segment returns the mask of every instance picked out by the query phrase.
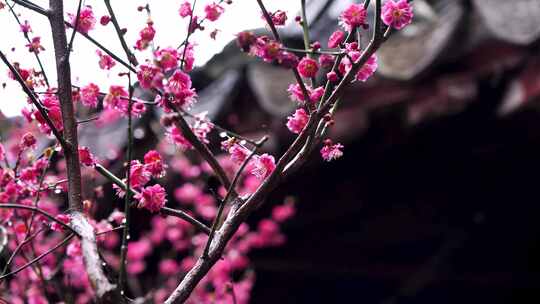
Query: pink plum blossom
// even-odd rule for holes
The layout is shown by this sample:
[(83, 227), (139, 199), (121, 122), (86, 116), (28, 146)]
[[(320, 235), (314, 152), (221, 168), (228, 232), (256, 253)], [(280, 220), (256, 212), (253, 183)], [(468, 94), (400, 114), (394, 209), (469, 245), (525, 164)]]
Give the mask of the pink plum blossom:
[(340, 46), (340, 44), (344, 42), (345, 37), (345, 33), (342, 31), (336, 30), (329, 38), (328, 43), (328, 47), (331, 48), (336, 48)]
[(363, 5), (364, 4), (351, 4), (348, 8), (344, 10), (340, 16), (340, 23), (349, 33), (353, 29), (357, 27), (362, 26), (366, 24), (367, 12)]
[(274, 157), (268, 154), (262, 154), (264, 155), (257, 156), (255, 157), (254, 162), (254, 166), (251, 172), (252, 174), (260, 180), (262, 180), (269, 176), (274, 170), (276, 166), (275, 163)]
[(79, 156), (80, 162), (86, 166), (95, 166), (96, 162), (95, 158), (90, 151), (88, 147), (79, 147)]
[(413, 16), (413, 9), (407, 0), (387, 0), (384, 4), (382, 8), (382, 19), (383, 23), (394, 28), (394, 29), (399, 30), (403, 28), (412, 22)]
[(77, 23), (76, 17), (77, 19), (77, 14), (69, 14), (70, 19), (70, 23), (73, 28), (77, 25), (77, 31), (86, 34), (91, 30), (93, 29), (97, 21), (93, 13), (92, 7), (90, 6), (84, 6), (81, 10), (79, 15), (79, 19)]
[(338, 143), (333, 145), (330, 141), (329, 143), (325, 144), (321, 150), (320, 152), (322, 157), (325, 161), (331, 161), (340, 158), (343, 154), (342, 150), (344, 146)]
[(221, 6), (215, 3), (213, 3), (205, 6), (204, 10), (205, 12), (205, 16), (208, 20), (212, 21), (216, 21), (221, 15), (224, 11), (224, 8)]
[(81, 88), (80, 93), (80, 99), (83, 105), (93, 108), (97, 107), (98, 101), (99, 92), (99, 88), (96, 84), (92, 83), (89, 83), (89, 84)]
[(309, 119), (309, 116), (306, 111), (302, 108), (298, 109), (297, 109), (293, 115), (288, 117), (287, 128), (292, 132), (296, 134), (298, 134), (303, 130), (307, 123)]
[(182, 3), (179, 10), (179, 15), (183, 18), (187, 17), (192, 15), (192, 11), (191, 4), (187, 1), (186, 1)]
[(144, 208), (152, 212), (159, 212), (161, 208), (165, 206), (166, 202), (167, 202), (165, 189), (161, 185), (155, 184), (157, 185), (147, 187), (143, 189), (140, 193), (133, 197), (139, 201), (138, 206), (140, 208)]
[(317, 73), (319, 68), (316, 60), (306, 57), (304, 57), (298, 64), (298, 71), (300, 75), (306, 78), (310, 78), (315, 77)]

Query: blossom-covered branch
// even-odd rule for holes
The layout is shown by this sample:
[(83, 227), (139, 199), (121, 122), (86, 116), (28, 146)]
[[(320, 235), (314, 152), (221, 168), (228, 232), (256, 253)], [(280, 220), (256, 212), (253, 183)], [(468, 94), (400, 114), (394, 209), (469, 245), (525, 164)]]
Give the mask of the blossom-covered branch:
[[(177, 13), (188, 22), (184, 41), (178, 48), (157, 45), (154, 41), (156, 31), (148, 3), (137, 10), (147, 14), (136, 41), (128, 41), (109, 0), (104, 0), (107, 12), (98, 19), (92, 7), (79, 0), (76, 13), (64, 17), (63, 0), (50, 0), (50, 9), (42, 9), (27, 1), (16, 1), (47, 16), (51, 25), (58, 82), (56, 87), (45, 87), (40, 75), (8, 61), (1, 51), (0, 56), (10, 71), (10, 77), (18, 82), (35, 108), (23, 111), (30, 132), (41, 132), (45, 136), (54, 135), (61, 148), (66, 164), (50, 157), (41, 159), (28, 153), (37, 146), (37, 139), (26, 135), (16, 144), (10, 138), (7, 151), (0, 143), (0, 158), (6, 165), (0, 167), (0, 208), (6, 219), (16, 223), (8, 230), (16, 236), (10, 243), (10, 279), (19, 284), (27, 284), (24, 274), (34, 271), (42, 281), (36, 299), (70, 300), (44, 285), (50, 279), (63, 286), (77, 286), (72, 292), (81, 302), (122, 303), (133, 297), (140, 299), (152, 297), (156, 303), (204, 303), (232, 296), (233, 302), (246, 303), (254, 278), (248, 270), (250, 249), (283, 244), (285, 237), (280, 233), (279, 224), (294, 215), (293, 201), (274, 207), (271, 216), (260, 221), (255, 229), (245, 222), (286, 179), (299, 170), (317, 148), (324, 161), (336, 160), (343, 155), (343, 145), (326, 137), (347, 85), (368, 80), (377, 68), (376, 52), (394, 30), (399, 30), (411, 22), (412, 9), (406, 0), (373, 1), (375, 16), (371, 26), (367, 18), (370, 1), (349, 5), (339, 16), (340, 26), (330, 37), (325, 48), (319, 41), (311, 41), (306, 1), (300, 0), (300, 15), (293, 19), (303, 32), (304, 49), (291, 48), (285, 45), (277, 28), (286, 25), (287, 15), (283, 10), (269, 11), (262, 0), (257, 0), (263, 19), (271, 34), (258, 36), (248, 31), (237, 34), (237, 43), (241, 50), (264, 61), (292, 71), (294, 80), (287, 90), (296, 107), (283, 124), (295, 137), (282, 155), (274, 157), (270, 150), (260, 151), (267, 136), (258, 141), (215, 124), (205, 112), (196, 113), (197, 91), (189, 73), (194, 69), (197, 45), (195, 32), (203, 32), (210, 22), (216, 22), (233, 1), (222, 0), (197, 6), (195, 1), (183, 1)], [(76, 35), (84, 36), (96, 47), (99, 68), (108, 73), (119, 63), (121, 71), (115, 75), (129, 79), (128, 85), (110, 85), (106, 91), (93, 82), (72, 86), (69, 60)], [(126, 119), (128, 140), (107, 151), (79, 146), (78, 128), (105, 125)], [(119, 56), (89, 35), (96, 26), (113, 27), (126, 56)], [(139, 280), (156, 269), (160, 284), (148, 297), (140, 293)], [(63, 270), (58, 270), (46, 257), (66, 244)], [(139, 141), (149, 129), (158, 132), (156, 150)], [(65, 198), (58, 195), (66, 191), (69, 209), (65, 213), (49, 202)], [(112, 204), (94, 203), (111, 197), (123, 199), (123, 208)], [(145, 210), (143, 222), (133, 223), (134, 207)], [(45, 50), (38, 41), (32, 41), (28, 47), (35, 54)], [(46, 229), (56, 231), (66, 230), (74, 234), (61, 241), (58, 234)], [(365, 33), (372, 33), (370, 44), (363, 45), (360, 38)], [(65, 273), (63, 281), (45, 276), (50, 273)], [(98, 173), (112, 184), (112, 189), (102, 186)], [(118, 284), (106, 274), (109, 267), (118, 279)], [(34, 243), (45, 239), (47, 245), (35, 248)], [(114, 166), (124, 172), (118, 177), (112, 173)], [(94, 185), (93, 191), (83, 191), (83, 185)], [(22, 297), (17, 291), (9, 292), (9, 297)], [(55, 170), (46, 170), (51, 161), (56, 164)], [(66, 34), (66, 27), (72, 29), (70, 40)], [(21, 261), (15, 258), (18, 253), (26, 259)], [(217, 28), (209, 35), (215, 39)], [(159, 115), (159, 123), (150, 121)], [(139, 83), (131, 82), (135, 74)], [(148, 128), (139, 128), (139, 124), (147, 124)], [(105, 153), (107, 160), (97, 159)]]

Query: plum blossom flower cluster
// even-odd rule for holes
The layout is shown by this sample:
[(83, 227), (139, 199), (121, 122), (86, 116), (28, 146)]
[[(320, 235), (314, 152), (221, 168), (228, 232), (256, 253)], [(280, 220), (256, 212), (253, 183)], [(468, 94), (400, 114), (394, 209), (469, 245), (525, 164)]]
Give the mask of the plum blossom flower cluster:
[[(226, 284), (233, 284), (238, 303), (247, 303), (251, 289), (255, 281), (255, 274), (250, 269), (248, 254), (252, 249), (282, 245), (285, 241), (285, 236), (281, 233), (280, 225), (295, 214), (294, 200), (288, 197), (282, 205), (276, 205), (269, 218), (261, 220), (254, 228), (243, 223), (229, 243), (222, 259), (197, 288), (188, 303), (204, 303), (216, 298), (230, 298), (230, 291), (226, 289)], [(157, 265), (159, 276), (164, 283), (157, 287), (154, 297), (156, 303), (162, 303), (174, 288), (177, 282), (173, 274), (185, 273), (192, 267), (203, 251), (208, 237), (186, 222), (174, 217), (165, 218), (157, 215), (151, 219), (151, 229), (141, 235), (139, 239), (130, 243), (128, 250), (128, 273), (136, 277), (144, 274), (152, 260), (150, 256), (158, 254), (163, 257)], [(205, 221), (210, 221), (217, 215), (218, 201), (215, 195), (202, 181), (212, 171), (204, 164), (193, 163), (184, 155), (174, 155), (169, 162), (171, 166), (168, 171), (172, 174), (179, 176), (185, 181), (174, 190), (170, 200), (173, 206), (181, 206), (183, 210), (190, 210)], [(237, 189), (239, 193), (246, 194), (253, 193), (260, 181), (248, 172), (242, 175), (242, 182)], [(231, 175), (237, 167), (228, 157), (220, 157), (220, 162)], [(219, 189), (217, 193), (223, 193), (226, 189)], [(163, 149), (169, 144), (164, 142)]]
[[(129, 177), (129, 188), (137, 192), (134, 197), (138, 202), (138, 208), (144, 208), (152, 212), (159, 212), (162, 207), (164, 207), (167, 200), (165, 190), (161, 185), (157, 184), (150, 186), (146, 186), (153, 178), (158, 179), (165, 176), (165, 170), (167, 167), (160, 153), (155, 150), (151, 150), (145, 154), (143, 163), (138, 160), (132, 160), (129, 166), (130, 170)], [(114, 184), (114, 187), (120, 197), (124, 197), (126, 190), (121, 188)], [(125, 178), (122, 182), (127, 183), (128, 178)]]
[[(197, 279), (189, 299), (177, 300), (188, 303), (247, 303), (256, 278), (248, 254), (255, 249), (281, 245), (287, 240), (281, 229), (296, 212), (294, 199), (288, 196), (281, 204), (273, 205), (270, 214), (248, 225), (245, 221), (253, 206), (260, 204), (280, 179), (291, 171), (313, 151), (318, 151), (324, 161), (333, 161), (344, 156), (344, 145), (327, 137), (327, 129), (337, 123), (334, 114), (341, 97), (340, 89), (349, 83), (370, 81), (378, 67), (376, 52), (361, 44), (358, 37), (367, 33), (372, 26), (368, 18), (367, 4), (350, 4), (339, 15), (339, 27), (326, 42), (310, 41), (307, 30), (304, 49), (292, 49), (285, 46), (277, 33), (289, 18), (284, 10), (267, 11), (260, 0), (262, 19), (273, 35), (258, 35), (248, 30), (237, 34), (235, 43), (245, 54), (290, 70), (296, 78), (287, 88), (294, 110), (283, 118), (282, 125), (296, 139), (282, 156), (263, 146), (265, 140), (255, 141), (226, 129), (211, 120), (207, 112), (190, 113), (199, 98), (191, 75), (199, 46), (189, 38), (194, 34), (216, 24), (233, 0), (218, 0), (196, 6), (196, 0), (177, 3), (178, 22), (185, 27), (185, 40), (161, 46), (154, 41), (158, 30), (151, 18), (149, 6), (138, 8), (139, 12), (148, 14), (145, 23), (140, 25), (135, 39), (126, 42), (126, 29), (120, 28), (113, 11), (99, 12), (88, 5), (62, 16), (62, 23), (79, 35), (92, 39), (98, 18), (101, 25), (117, 32), (125, 53), (120, 57), (96, 42), (97, 69), (108, 76), (116, 70), (125, 82), (98, 86), (92, 82), (65, 87), (49, 84), (44, 68), (25, 68), (19, 63), (8, 64), (8, 77), (25, 89), (27, 105), (0, 144), (0, 229), (8, 234), (6, 251), (10, 256), (0, 275), (0, 294), (11, 303), (62, 303), (66, 297), (60, 291), (69, 290), (69, 300), (79, 304), (97, 301), (96, 284), (85, 259), (88, 247), (74, 227), (77, 216), (82, 215), (87, 221), (104, 269), (121, 278), (125, 274), (129, 276), (130, 285), (153, 289), (146, 296), (156, 303), (162, 303), (173, 295), (180, 280)], [(102, 127), (119, 121), (128, 129), (127, 147), (119, 147), (107, 142), (96, 150), (92, 142), (80, 145), (68, 135), (88, 124), (92, 127)], [(388, 0), (383, 2), (378, 16), (384, 36), (413, 22), (412, 6), (405, 0)], [(37, 57), (53, 48), (41, 46), (41, 37), (29, 37), (33, 30), (30, 24), (17, 18), (21, 32), (29, 43), (23, 46)], [(153, 146), (132, 144), (145, 129), (133, 130), (133, 125), (146, 124), (153, 130), (160, 130)], [(82, 188), (79, 205), (72, 208), (73, 181), (78, 178)], [(198, 263), (212, 263), (205, 273), (199, 276), (193, 268)], [(303, 27), (309, 21), (297, 16), (294, 26)], [(122, 295), (138, 293), (121, 285)], [(213, 38), (220, 31), (216, 27), (209, 35)], [(215, 240), (216, 229), (220, 230), (221, 240)], [(160, 116), (159, 123), (146, 121)], [(192, 269), (196, 275), (185, 276)], [(145, 57), (141, 62), (132, 59)]]
[[(3, 297), (9, 299), (10, 303), (48, 303), (53, 292), (43, 293), (41, 276), (59, 279), (56, 283), (70, 290), (75, 297), (75, 303), (90, 303), (94, 295), (84, 265), (80, 241), (75, 239), (43, 260), (38, 267), (25, 267), (32, 256), (39, 256), (62, 241), (68, 231), (64, 226), (70, 223), (70, 214), (62, 213), (63, 207), (62, 196), (66, 193), (65, 182), (65, 166), (57, 159), (58, 149), (47, 148), (43, 157), (39, 158), (38, 141), (34, 134), (41, 131), (35, 126), (29, 125), (22, 129), (13, 129), (10, 137), (0, 147), (0, 163), (19, 163), (17, 168), (0, 165), (0, 204), (11, 203), (38, 207), (54, 217), (55, 221), (27, 210), (0, 209), (0, 225), (6, 228), (10, 236), (8, 248), (12, 253), (27, 238), (32, 237), (32, 247), (23, 245), (24, 255), (16, 255), (9, 269), (25, 268), (22, 272), (0, 285)], [(184, 155), (176, 154), (165, 158), (158, 150), (151, 150), (145, 154), (141, 161), (135, 160), (131, 163), (130, 185), (137, 193), (134, 198), (138, 207), (148, 211), (150, 227), (128, 245), (127, 271), (132, 279), (137, 280), (149, 275), (156, 276), (161, 283), (155, 285), (154, 302), (161, 304), (177, 283), (176, 275), (187, 272), (204, 249), (207, 236), (179, 218), (159, 216), (160, 210), (166, 203), (173, 207), (179, 207), (206, 222), (210, 223), (217, 213), (218, 200), (205, 186), (204, 181), (211, 172), (205, 164), (194, 162)], [(271, 246), (279, 246), (285, 242), (285, 237), (281, 232), (280, 226), (295, 214), (294, 199), (288, 198), (284, 203), (275, 207), (270, 215), (251, 228), (244, 223), (229, 244), (223, 258), (196, 290), (188, 303), (201, 303), (217, 298), (229, 298), (232, 283), (238, 303), (247, 303), (256, 277), (251, 268), (248, 254), (251, 250)], [(106, 217), (96, 217), (96, 205), (113, 202), (103, 192), (101, 185), (95, 183), (90, 170), (101, 161), (86, 147), (79, 147), (80, 161), (87, 167), (83, 172), (87, 179), (87, 184), (95, 187), (93, 199), (89, 200), (86, 211), (94, 218), (90, 222), (97, 235), (98, 245), (108, 267), (119, 269), (120, 230), (114, 229), (125, 223), (125, 215), (117, 207)], [(243, 194), (253, 193), (261, 181), (249, 172), (245, 172), (237, 191)], [(159, 184), (149, 185), (152, 180), (164, 180), (167, 171), (172, 179), (182, 181), (168, 199), (165, 189)], [(231, 175), (238, 166), (230, 158), (223, 156), (219, 160)], [(170, 143), (164, 140), (160, 146), (165, 152)], [(253, 165), (262, 175), (266, 170)], [(39, 198), (36, 202), (36, 194), (41, 188)], [(261, 156), (260, 162), (265, 162), (266, 156)]]
[[(376, 53), (364, 59), (365, 49), (351, 36), (356, 32), (360, 32), (369, 28), (367, 7), (363, 4), (351, 4), (339, 15), (339, 22), (342, 28), (332, 33), (327, 41), (327, 45), (330, 50), (338, 50), (337, 56), (328, 52), (318, 52), (321, 48), (321, 43), (315, 42), (306, 46), (306, 50), (312, 52), (301, 57), (288, 51), (278, 39), (272, 39), (265, 35), (257, 36), (252, 32), (247, 31), (237, 34), (236, 43), (240, 49), (267, 62), (274, 62), (286, 68), (295, 69), (299, 75), (305, 79), (311, 79), (315, 81), (290, 84), (288, 90), (291, 100), (297, 103), (299, 107), (291, 116), (287, 117), (286, 127), (293, 133), (300, 134), (306, 125), (314, 108), (321, 100), (326, 93), (328, 86), (315, 86), (316, 79), (321, 78), (334, 85), (343, 79), (345, 75), (354, 70), (354, 80), (365, 82), (373, 76), (378, 67)], [(387, 0), (382, 7), (381, 18), (382, 22), (390, 28), (400, 30), (412, 22), (413, 14), (412, 7), (407, 0)], [(321, 150), (321, 155), (324, 160), (328, 161), (340, 158), (343, 154), (343, 145), (338, 143), (334, 145), (324, 144)], [(274, 26), (283, 25), (283, 13), (279, 11), (269, 16)], [(326, 119), (329, 126), (333, 125), (334, 121), (330, 117)], [(332, 68), (335, 61), (338, 68)]]

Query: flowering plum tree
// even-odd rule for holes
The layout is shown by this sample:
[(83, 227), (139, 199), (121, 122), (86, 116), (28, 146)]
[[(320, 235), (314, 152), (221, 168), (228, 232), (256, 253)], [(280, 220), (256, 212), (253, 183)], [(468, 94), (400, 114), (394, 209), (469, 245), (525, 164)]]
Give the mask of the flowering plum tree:
[[(127, 302), (184, 303), (247, 303), (254, 280), (247, 255), (251, 249), (282, 244), (285, 240), (278, 226), (295, 214), (292, 198), (273, 208), (272, 215), (252, 229), (245, 223), (249, 216), (264, 203), (270, 193), (301, 167), (316, 149), (326, 162), (343, 156), (343, 145), (326, 138), (327, 129), (334, 124), (333, 116), (345, 87), (356, 80), (365, 82), (377, 69), (376, 51), (392, 33), (410, 23), (414, 14), (407, 0), (368, 1), (348, 6), (340, 15), (340, 25), (323, 48), (320, 42), (310, 40), (305, 0), (301, 0), (301, 15), (294, 19), (303, 30), (305, 49), (294, 49), (284, 46), (277, 27), (284, 25), (289, 16), (282, 10), (268, 12), (262, 0), (257, 0), (264, 22), (272, 34), (257, 36), (249, 31), (237, 33), (238, 48), (250, 55), (291, 70), (297, 81), (289, 86), (290, 99), (298, 106), (283, 125), (297, 136), (284, 154), (277, 156), (258, 152), (268, 138), (250, 139), (225, 129), (210, 121), (204, 113), (194, 114), (190, 112), (198, 97), (189, 74), (193, 69), (197, 51), (191, 37), (194, 32), (205, 30), (204, 24), (218, 20), (233, 1), (223, 0), (205, 5), (201, 15), (195, 15), (197, 0), (181, 2), (178, 14), (189, 21), (187, 35), (178, 47), (154, 45), (155, 31), (148, 4), (139, 8), (139, 12), (148, 14), (148, 22), (142, 28), (136, 41), (127, 41), (109, 0), (103, 0), (107, 9), (98, 20), (98, 13), (80, 0), (76, 12), (65, 12), (62, 0), (50, 0), (49, 7), (44, 8), (28, 0), (0, 1), (0, 8), (11, 11), (28, 43), (26, 47), (36, 58), (39, 69), (27, 68), (10, 60), (2, 49), (0, 56), (12, 80), (18, 84), (27, 96), (28, 107), (23, 110), (24, 123), (4, 137), (0, 147), (0, 233), (7, 244), (0, 244), (6, 258), (0, 274), (0, 289), (3, 299), (11, 303), (123, 303)], [(110, 161), (99, 160), (89, 148), (78, 144), (79, 125), (94, 121), (102, 126), (118, 120), (127, 120), (127, 145), (120, 177), (113, 174)], [(94, 83), (72, 86), (70, 55), (77, 35), (95, 45), (100, 69), (105, 70), (121, 65), (125, 84), (101, 88)], [(140, 159), (134, 158), (134, 123), (149, 107), (160, 109), (163, 138), (154, 150), (145, 151)], [(32, 35), (31, 23), (20, 21), (16, 11), (21, 6), (50, 20), (56, 66), (56, 84), (49, 80), (39, 55), (48, 51), (41, 44), (41, 37)], [(114, 54), (91, 33), (98, 26), (114, 27), (125, 54)], [(104, 215), (102, 203), (112, 201), (96, 181), (98, 177), (113, 183), (114, 195), (125, 203)], [(132, 221), (132, 208), (146, 209), (150, 219), (135, 238), (130, 234), (138, 224)], [(218, 130), (224, 140), (216, 146), (207, 135)], [(150, 93), (155, 99), (145, 100), (135, 95), (135, 87)], [(142, 274), (153, 289), (142, 294), (140, 279)], [(367, 10), (371, 4), (375, 10), (373, 26), (369, 26)], [(360, 35), (372, 35), (368, 45), (360, 43)], [(82, 113), (92, 113), (94, 118), (78, 120)]]

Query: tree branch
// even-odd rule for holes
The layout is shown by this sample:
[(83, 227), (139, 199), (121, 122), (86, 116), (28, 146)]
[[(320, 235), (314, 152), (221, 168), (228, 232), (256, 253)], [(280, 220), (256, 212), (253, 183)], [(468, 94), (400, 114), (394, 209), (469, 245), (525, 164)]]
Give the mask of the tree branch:
[(181, 131), (183, 135), (191, 144), (198, 152), (201, 156), (209, 165), (214, 171), (221, 183), (225, 188), (229, 188), (231, 184), (229, 179), (224, 170), (208, 147), (196, 136), (191, 128), (181, 114), (180, 110), (173, 104), (169, 103), (169, 107), (173, 109), (177, 115), (174, 116), (174, 123), (177, 128)]
[(0, 276), (0, 281), (11, 277), (19, 273), (25, 269), (40, 261), (42, 259), (59, 248), (67, 244), (67, 243), (76, 235), (72, 233), (62, 241), (45, 252), (38, 256), (19, 268), (9, 273)]
[(67, 173), (68, 177), (68, 186), (69, 206), (71, 210), (82, 211), (82, 191), (81, 174), (78, 150), (77, 123), (74, 112), (72, 97), (71, 78), (71, 74), (69, 62), (69, 52), (67, 48), (67, 39), (64, 25), (63, 14), (64, 14), (62, 1), (56, 0), (50, 0), (50, 8), (51, 10), (49, 19), (51, 25), (55, 55), (58, 84), (57, 87), (57, 94), (60, 104), (64, 129), (64, 138), (67, 145), (63, 147), (66, 160)]
[(131, 190), (131, 164), (133, 156), (133, 131), (132, 118), (133, 96), (133, 87), (131, 81), (131, 74), (128, 73), (129, 85), (128, 118), (127, 138), (128, 136), (127, 155), (126, 186), (126, 191), (124, 205), (125, 223), (122, 236), (122, 241), (120, 253), (120, 262), (118, 283), (122, 294), (125, 294), (126, 268), (126, 261), (129, 238), (130, 218), (130, 207), (132, 191)]
[(69, 57), (73, 48), (74, 41), (76, 34), (78, 30), (80, 19), (80, 15), (82, 7), (82, 0), (79, 0), (76, 16), (75, 23), (73, 30), (71, 34), (71, 37), (69, 41), (68, 48), (68, 60), (69, 62)]
[[(328, 98), (325, 104), (318, 110), (311, 115), (306, 126), (278, 162), (274, 171), (259, 187), (251, 197), (243, 204), (239, 204), (233, 207), (229, 212), (228, 216), (220, 230), (216, 232), (215, 239), (210, 247), (207, 257), (203, 256), (197, 260), (193, 268), (189, 271), (181, 282), (165, 302), (166, 304), (181, 303), (185, 302), (198, 283), (208, 272), (211, 268), (220, 258), (228, 242), (234, 234), (242, 222), (257, 208), (262, 204), (267, 197), (283, 179), (283, 171), (291, 159), (304, 147), (310, 136), (314, 136), (314, 134), (320, 121), (328, 110), (337, 100), (341, 96), (344, 86), (350, 82), (358, 69), (364, 65), (372, 54), (378, 49), (383, 41), (383, 36), (380, 31), (380, 14), (381, 0), (376, 0), (376, 12), (375, 16), (377, 25), (374, 31), (374, 37), (371, 42), (362, 55), (360, 60), (354, 64), (351, 70), (342, 80), (334, 92)], [(263, 10), (263, 13), (268, 21), (268, 13)], [(261, 0), (256, 1), (262, 6)], [(278, 32), (273, 29), (274, 35)], [(321, 104), (325, 101), (321, 99)], [(271, 21), (269, 23), (272, 29)], [(300, 167), (294, 167), (295, 170)]]
[[(166, 207), (162, 207), (160, 211), (161, 214), (164, 215), (174, 216), (184, 220), (190, 223), (198, 229), (206, 234), (210, 234), (210, 228), (204, 224), (183, 211)], [(126, 191), (127, 189), (126, 184), (121, 180), (101, 165), (97, 164), (95, 167), (95, 170), (110, 181), (115, 184), (123, 190)], [(136, 195), (137, 193), (135, 190), (131, 189), (132, 195)]]
[(47, 212), (39, 208), (31, 206), (16, 204), (0, 204), (0, 209), (22, 209), (27, 210), (38, 213), (44, 216), (50, 220), (55, 222), (62, 226), (63, 227), (73, 232), (78, 236), (81, 236), (72, 227), (59, 220), (54, 216)]
[(19, 5), (38, 13), (44, 16), (48, 17), (50, 12), (47, 10), (29, 1), (25, 0), (13, 0), (13, 2)]
[(64, 148), (68, 180), (68, 196), (71, 213), (71, 226), (77, 231), (81, 238), (81, 246), (84, 264), (90, 281), (95, 293), (98, 302), (107, 303), (117, 303), (122, 300), (114, 284), (110, 283), (103, 271), (102, 264), (97, 248), (94, 230), (83, 213), (81, 171), (79, 159), (77, 127), (72, 98), (71, 72), (69, 62), (69, 53), (65, 28), (63, 2), (62, 0), (49, 0), (50, 12), (49, 19), (52, 31), (55, 54), (58, 84), (58, 96), (61, 108), (65, 139), (67, 144)]
[(2, 271), (1, 276), (4, 276), (9, 268), (14, 259), (22, 248), (27, 244), (33, 240), (36, 236), (45, 230), (45, 228), (44, 227), (31, 235), (27, 234), (23, 241), (17, 245), (17, 246), (10, 256), (6, 262)]
[[(41, 70), (41, 74), (42, 74), (47, 87), (50, 87), (50, 84), (44, 68), (42, 62), (38, 53), (37, 52), (33, 52), (36, 59)], [(17, 22), (19, 26), (22, 26), (22, 23), (21, 23), (19, 18), (12, 7), (15, 5), (15, 1), (13, 5), (8, 5), (10, 11), (13, 16)], [(31, 44), (31, 41), (28, 35), (28, 33), (24, 33), (24, 36), (28, 43)]]
[(87, 274), (95, 293), (97, 301), (101, 303), (112, 304), (122, 303), (123, 300), (120, 294), (117, 290), (117, 286), (111, 283), (110, 283), (103, 270), (101, 258), (97, 249), (96, 240), (94, 229), (82, 212), (74, 211), (70, 213), (71, 221), (71, 225), (76, 232), (80, 235), (81, 249)]
[[(80, 36), (81, 35), (97, 47), (108, 55), (131, 71), (135, 73), (137, 72), (136, 69), (122, 59), (99, 42), (92, 37), (86, 33), (79, 32)], [(64, 21), (64, 24), (68, 27), (72, 28), (73, 30), (73, 25), (66, 21)]]
[(166, 215), (174, 216), (182, 219), (190, 223), (202, 232), (203, 232), (208, 235), (211, 231), (209, 227), (204, 224), (183, 211), (166, 207), (162, 207), (160, 211), (161, 214)]
[[(272, 20), (272, 18), (269, 13), (266, 9), (262, 0), (257, 0), (257, 2), (269, 27), (270, 27), (272, 33), (276, 41), (280, 43), (282, 43), (280, 36)], [(305, 84), (302, 79), (299, 73), (297, 68), (296, 67), (292, 69), (292, 70), (296, 80), (300, 87), (307, 105), (308, 103), (309, 105), (310, 98), (309, 93), (306, 88)]]
[(56, 138), (61, 144), (63, 147), (67, 145), (63, 137), (49, 117), (47, 111), (41, 104), (41, 103), (33, 92), (26, 84), (24, 80), (15, 67), (9, 62), (4, 53), (0, 51), (0, 58), (5, 64), (9, 69), (14, 76), (16, 81), (20, 84), (22, 88), (25, 93), (30, 99), (32, 103), (38, 110), (43, 118), (44, 118), (47, 125)]
[(104, 0), (106, 6), (109, 13), (110, 17), (121, 44), (125, 52), (129, 62), (135, 66), (138, 66), (138, 62), (135, 56), (130, 50), (125, 40), (124, 35), (121, 28), (120, 28), (119, 24), (109, 0)]
[(257, 144), (250, 154), (246, 158), (243, 162), (240, 167), (237, 171), (225, 196), (219, 207), (218, 213), (215, 218), (211, 229), (212, 229), (208, 239), (203, 253), (203, 257), (207, 258), (210, 246), (211, 246), (214, 235), (221, 218), (221, 215), (225, 206), (231, 197), (232, 194), (240, 177), (248, 163), (257, 152), (258, 148), (262, 146), (262, 144), (268, 140), (268, 136), (264, 136), (261, 140), (257, 142)]

